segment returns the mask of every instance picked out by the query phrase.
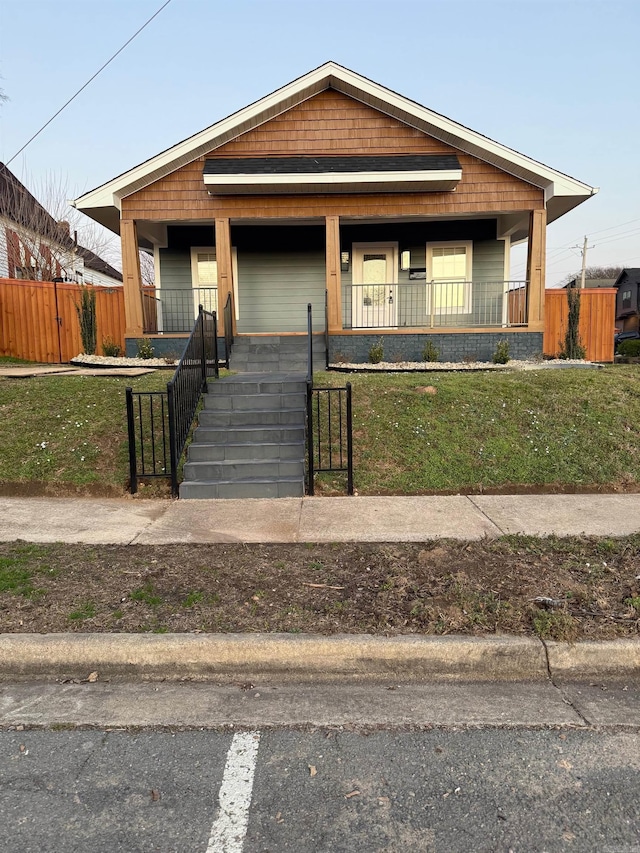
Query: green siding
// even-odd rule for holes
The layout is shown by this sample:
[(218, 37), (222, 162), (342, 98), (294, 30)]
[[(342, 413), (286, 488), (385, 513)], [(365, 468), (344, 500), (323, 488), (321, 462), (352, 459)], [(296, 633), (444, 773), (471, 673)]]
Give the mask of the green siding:
[(238, 333), (268, 332), (277, 333), (307, 331), (307, 305), (310, 301), (313, 306), (313, 324), (315, 332), (324, 330), (325, 261), (324, 252), (254, 253), (238, 251), (238, 296), (239, 310)]
[(167, 289), (192, 288), (190, 251), (176, 251), (165, 249), (160, 249), (160, 272), (161, 286)]
[[(472, 309), (470, 313), (451, 315), (434, 315), (434, 322), (436, 327), (463, 327), (471, 325), (501, 325), (504, 269), (504, 241), (492, 240), (483, 240), (473, 242), (472, 279), (478, 286), (472, 286)], [(397, 319), (398, 327), (429, 326), (430, 318), (427, 313), (426, 284), (424, 280), (409, 280), (409, 270), (398, 272), (398, 296)], [(350, 328), (352, 315), (351, 290), (352, 278), (351, 263), (349, 272), (342, 272), (342, 299), (344, 328)], [(426, 244), (410, 247), (412, 268), (426, 268)]]

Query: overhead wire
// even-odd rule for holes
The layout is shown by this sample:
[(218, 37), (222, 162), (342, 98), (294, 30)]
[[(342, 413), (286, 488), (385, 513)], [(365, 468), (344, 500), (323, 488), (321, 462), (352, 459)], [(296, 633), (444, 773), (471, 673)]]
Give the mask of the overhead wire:
[(163, 10), (172, 0), (165, 0), (161, 7), (114, 53), (75, 93), (72, 97), (68, 99), (46, 123), (42, 125), (38, 131), (6, 162), (7, 166), (27, 148), (75, 99), (83, 91), (87, 88), (95, 78), (127, 47)]

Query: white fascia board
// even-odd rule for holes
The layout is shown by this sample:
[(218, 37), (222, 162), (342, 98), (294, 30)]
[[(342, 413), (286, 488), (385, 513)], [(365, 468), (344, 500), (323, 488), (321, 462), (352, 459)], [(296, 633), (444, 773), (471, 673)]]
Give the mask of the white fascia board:
[(554, 170), (418, 104), (333, 62), (328, 62), (221, 121), (194, 135), (77, 199), (74, 205), (81, 210), (111, 206), (120, 207), (121, 199), (151, 183), (326, 89), (331, 87), (430, 135), (543, 189), (552, 197), (560, 194), (586, 198), (597, 192), (592, 187)]
[(210, 174), (204, 176), (204, 182), (211, 193), (240, 192), (268, 192), (285, 186), (293, 191), (314, 191), (320, 188), (335, 188), (335, 191), (344, 191), (345, 186), (372, 190), (379, 189), (383, 190), (391, 185), (412, 189), (416, 187), (427, 190), (437, 186), (438, 190), (453, 189), (462, 178), (462, 170), (449, 170), (388, 171), (362, 172), (253, 174)]

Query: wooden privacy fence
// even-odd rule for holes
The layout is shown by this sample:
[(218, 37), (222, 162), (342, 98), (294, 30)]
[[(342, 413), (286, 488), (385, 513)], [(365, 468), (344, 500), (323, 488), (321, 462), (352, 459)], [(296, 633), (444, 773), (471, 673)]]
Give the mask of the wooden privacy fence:
[[(0, 355), (45, 363), (66, 363), (83, 351), (76, 306), (80, 303), (81, 288), (78, 284), (5, 279), (0, 279)], [(124, 338), (125, 324), (123, 288), (93, 287), (96, 297), (97, 340), (96, 354), (102, 354), (102, 343), (105, 338), (110, 338), (124, 350), (125, 342)]]
[[(581, 340), (586, 349), (586, 359), (598, 362), (614, 362), (614, 343), (616, 300), (616, 288), (585, 288), (580, 291), (581, 296), (579, 330)], [(563, 289), (547, 289), (545, 293), (545, 327), (543, 345), (544, 355), (557, 356), (562, 348), (567, 326), (568, 310), (567, 291)]]

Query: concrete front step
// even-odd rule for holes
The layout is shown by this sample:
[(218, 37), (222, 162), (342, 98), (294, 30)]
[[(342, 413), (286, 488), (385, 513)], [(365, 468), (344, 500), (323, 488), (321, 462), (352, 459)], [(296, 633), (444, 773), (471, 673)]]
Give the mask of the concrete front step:
[(223, 426), (198, 426), (195, 431), (192, 445), (190, 449), (202, 444), (206, 445), (230, 443), (244, 443), (259, 446), (263, 444), (277, 444), (304, 443), (305, 435), (304, 423), (297, 424), (281, 425), (251, 425)]
[(224, 441), (224, 443), (192, 443), (189, 450), (189, 462), (212, 462), (230, 460), (294, 460), (299, 461), (304, 458), (305, 450), (305, 445), (303, 440), (291, 442), (261, 442), (257, 440), (251, 441)]
[(204, 406), (205, 410), (217, 411), (222, 410), (251, 411), (266, 411), (300, 409), (304, 408), (306, 400), (305, 394), (301, 392), (291, 393), (227, 394), (204, 394)]
[(232, 481), (246, 479), (275, 479), (304, 476), (304, 463), (302, 459), (292, 460), (285, 460), (277, 459), (239, 459), (215, 461), (189, 462), (185, 463), (183, 472), (185, 481), (193, 480), (200, 481)]
[(303, 425), (305, 421), (305, 409), (274, 410), (270, 411), (258, 410), (221, 410), (203, 409), (199, 416), (199, 424), (206, 427), (239, 426), (244, 426)]
[(269, 394), (290, 393), (306, 393), (306, 375), (296, 374), (283, 374), (281, 379), (280, 374), (266, 374), (258, 372), (254, 374), (245, 374), (241, 377), (233, 376), (224, 377), (217, 381), (211, 388), (216, 395), (231, 394), (256, 394), (265, 393)]
[[(242, 373), (254, 372), (271, 373), (286, 370), (295, 370), (307, 375), (308, 343), (306, 336), (243, 336), (236, 339), (231, 354), (230, 365), (232, 370)], [(314, 367), (324, 369), (326, 349), (323, 336), (314, 336), (312, 344)]]
[(184, 481), (180, 486), (180, 499), (232, 499), (302, 497), (304, 493), (304, 483), (302, 478), (292, 477), (273, 479), (265, 478), (247, 479), (231, 481)]

